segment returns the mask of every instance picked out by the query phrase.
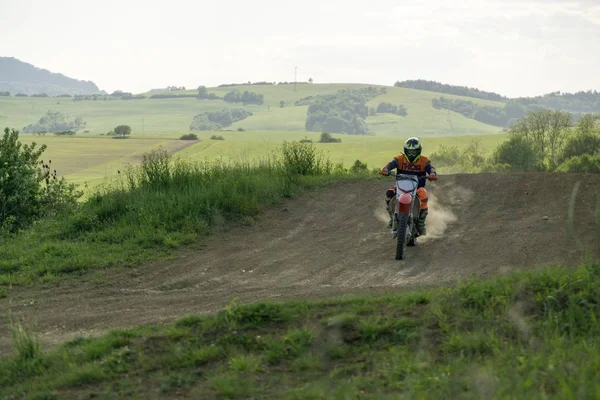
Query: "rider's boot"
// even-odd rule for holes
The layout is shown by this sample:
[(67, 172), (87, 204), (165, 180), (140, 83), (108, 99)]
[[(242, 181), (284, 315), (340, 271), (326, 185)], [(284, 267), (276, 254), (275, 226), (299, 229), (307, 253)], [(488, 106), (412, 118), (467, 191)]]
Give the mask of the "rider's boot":
[(421, 211), (420, 209), (419, 217), (417, 221), (417, 229), (419, 236), (425, 236), (426, 234), (426, 228), (425, 224), (426, 218), (428, 214), (428, 209), (422, 209)]

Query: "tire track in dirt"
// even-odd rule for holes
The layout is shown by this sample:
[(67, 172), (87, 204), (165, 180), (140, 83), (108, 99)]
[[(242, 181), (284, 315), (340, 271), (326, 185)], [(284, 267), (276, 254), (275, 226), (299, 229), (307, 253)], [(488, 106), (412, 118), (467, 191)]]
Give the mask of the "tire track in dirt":
[[(234, 226), (217, 230), (201, 245), (181, 251), (172, 259), (153, 262), (137, 268), (101, 271), (63, 281), (50, 288), (19, 288), (11, 290), (9, 298), (0, 300), (0, 313), (23, 320), (38, 331), (45, 347), (82, 335), (97, 335), (111, 329), (129, 327), (141, 324), (169, 322), (185, 314), (215, 312), (236, 297), (245, 302), (263, 299), (311, 298), (319, 299), (338, 295), (405, 291), (412, 288), (451, 284), (474, 275), (485, 276), (509, 272), (516, 268), (536, 268), (551, 264), (578, 265), (582, 259), (567, 228), (567, 206), (575, 182), (582, 181), (575, 210), (577, 236), (592, 252), (596, 250), (594, 214), (600, 186), (600, 176), (569, 174), (480, 174), (441, 176), (438, 182), (430, 185), (430, 214), (428, 218), (428, 236), (420, 239), (417, 247), (408, 249), (407, 260), (394, 261), (394, 243), (385, 226), (386, 220), (383, 199), (385, 189), (393, 180), (377, 180), (337, 184), (269, 208), (253, 226)], [(10, 351), (10, 334), (6, 318), (0, 326), (0, 355)]]

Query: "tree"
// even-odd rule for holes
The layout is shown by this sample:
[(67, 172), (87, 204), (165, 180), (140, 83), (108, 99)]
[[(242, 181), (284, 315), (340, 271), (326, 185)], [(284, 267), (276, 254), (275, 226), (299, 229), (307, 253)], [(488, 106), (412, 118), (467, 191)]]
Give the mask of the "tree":
[(310, 78), (309, 78), (308, 82), (311, 84), (314, 82), (312, 77)]
[(534, 147), (533, 142), (524, 136), (518, 135), (513, 135), (497, 147), (492, 157), (492, 161), (496, 164), (505, 164), (510, 165), (512, 169), (523, 171), (536, 171), (541, 169), (541, 159), (539, 158), (539, 154)]
[(122, 137), (123, 137), (127, 136), (131, 134), (131, 127), (127, 125), (118, 125), (114, 130), (115, 135)]
[(285, 104), (285, 103), (282, 99), (280, 102), (280, 108), (284, 108)]
[(206, 86), (199, 86), (198, 89), (198, 96), (196, 96), (200, 99), (204, 99), (208, 98), (209, 95), (208, 90)]
[(532, 112), (521, 118), (509, 129), (512, 135), (520, 136), (531, 143), (539, 159), (543, 161), (547, 161), (552, 169), (557, 165), (558, 159), (568, 132), (572, 124), (572, 117), (570, 113), (558, 110), (549, 110), (546, 109)]
[(578, 122), (575, 134), (568, 137), (564, 145), (563, 151), (560, 156), (560, 162), (565, 162), (571, 158), (586, 155), (600, 154), (600, 128), (596, 125), (595, 116), (592, 114), (585, 114)]

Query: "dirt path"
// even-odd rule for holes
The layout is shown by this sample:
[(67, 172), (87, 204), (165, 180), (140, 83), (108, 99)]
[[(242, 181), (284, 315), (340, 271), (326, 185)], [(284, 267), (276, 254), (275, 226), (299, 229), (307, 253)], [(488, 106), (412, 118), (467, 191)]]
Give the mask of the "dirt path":
[[(428, 236), (420, 241), (418, 247), (408, 249), (407, 260), (394, 261), (394, 243), (385, 227), (385, 214), (382, 197), (385, 189), (392, 181), (357, 182), (337, 185), (291, 200), (264, 213), (254, 226), (230, 228), (213, 234), (202, 247), (183, 251), (173, 260), (156, 262), (133, 269), (114, 269), (67, 280), (52, 288), (42, 289), (21, 288), (10, 292), (9, 298), (0, 300), (0, 313), (22, 319), (39, 331), (45, 347), (82, 335), (95, 335), (114, 329), (149, 323), (169, 322), (185, 314), (214, 312), (236, 297), (245, 302), (259, 299), (314, 298), (369, 292), (402, 291), (417, 287), (448, 284), (468, 278), (473, 274), (484, 276), (508, 272), (516, 268), (533, 268), (554, 264), (577, 265), (582, 259), (567, 228), (567, 208), (575, 182), (581, 182), (575, 209), (575, 226), (577, 238), (593, 253), (596, 248), (594, 215), (600, 189), (600, 175), (526, 174), (486, 175), (445, 175), (439, 183), (430, 184), (431, 212), (428, 221)], [(10, 336), (7, 323), (0, 326), (0, 355), (10, 351)]]

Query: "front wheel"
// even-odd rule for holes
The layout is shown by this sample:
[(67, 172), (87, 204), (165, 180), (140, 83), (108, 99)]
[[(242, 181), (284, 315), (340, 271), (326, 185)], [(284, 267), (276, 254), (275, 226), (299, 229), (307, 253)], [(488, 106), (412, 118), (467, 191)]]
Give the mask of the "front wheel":
[(408, 218), (407, 214), (403, 212), (403, 213), (399, 214), (399, 218), (397, 232), (397, 238), (396, 255), (395, 260), (403, 260), (403, 255), (404, 249), (406, 236), (407, 222)]

